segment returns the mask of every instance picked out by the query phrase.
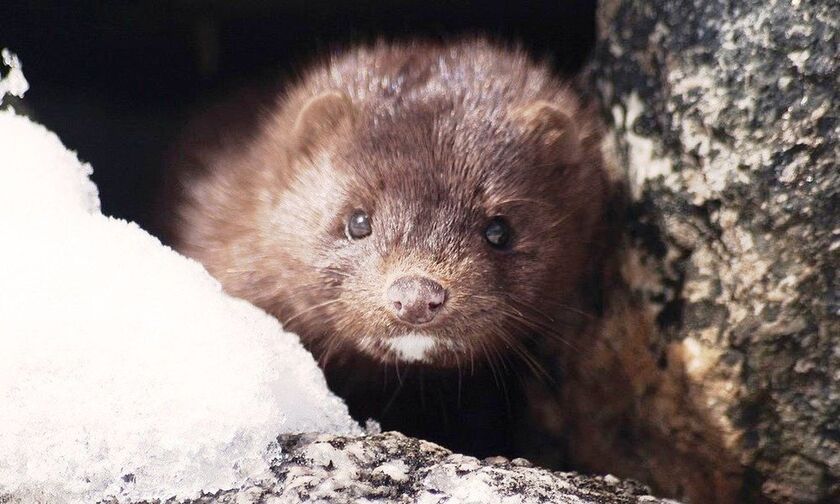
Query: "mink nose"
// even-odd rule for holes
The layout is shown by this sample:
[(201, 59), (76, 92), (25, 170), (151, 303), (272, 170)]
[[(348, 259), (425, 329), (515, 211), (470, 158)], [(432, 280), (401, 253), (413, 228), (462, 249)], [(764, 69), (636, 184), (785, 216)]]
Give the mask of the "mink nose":
[(438, 283), (428, 278), (420, 276), (407, 276), (396, 279), (387, 290), (386, 296), (394, 312), (402, 321), (413, 324), (422, 324), (433, 320), (446, 301), (446, 290)]

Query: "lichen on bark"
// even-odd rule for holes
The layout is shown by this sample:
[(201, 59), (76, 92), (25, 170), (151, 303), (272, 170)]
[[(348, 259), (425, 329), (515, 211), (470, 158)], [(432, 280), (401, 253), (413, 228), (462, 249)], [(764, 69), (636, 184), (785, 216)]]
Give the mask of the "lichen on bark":
[[(673, 495), (718, 500), (767, 499), (780, 502), (821, 502), (840, 497), (840, 305), (838, 301), (838, 267), (840, 263), (840, 193), (838, 98), (838, 17), (830, 2), (781, 1), (607, 0), (599, 8), (599, 43), (592, 75), (611, 130), (612, 151), (629, 190), (628, 244), (621, 270), (629, 289), (612, 301), (609, 320), (592, 337), (583, 362), (567, 361), (572, 387), (566, 386), (566, 436), (584, 433), (580, 414), (602, 428), (601, 448), (590, 446), (571, 450), (572, 463), (642, 478)], [(603, 400), (602, 411), (585, 411), (586, 394)]]

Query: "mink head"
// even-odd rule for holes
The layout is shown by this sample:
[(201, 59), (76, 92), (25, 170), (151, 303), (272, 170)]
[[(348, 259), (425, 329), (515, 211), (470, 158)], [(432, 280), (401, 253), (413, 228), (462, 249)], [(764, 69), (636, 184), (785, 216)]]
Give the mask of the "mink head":
[[(571, 93), (518, 53), (503, 53), (487, 65), (476, 54), (445, 57), (424, 48), (420, 57), (403, 48), (401, 52), (358, 56), (334, 64), (332, 73), (317, 74), (284, 99), (247, 149), (233, 157), (216, 156), (213, 175), (194, 186), (192, 202), (184, 212), (184, 249), (202, 261), (230, 292), (250, 300), (281, 319), (319, 358), (330, 359), (358, 352), (383, 362), (412, 362), (441, 367), (468, 365), (522, 353), (530, 337), (562, 337), (563, 317), (576, 308), (583, 278), (591, 266), (604, 205), (605, 177), (592, 122)], [(364, 57), (379, 58), (378, 76), (363, 73)], [(364, 76), (364, 83), (347, 84), (342, 72)], [(470, 71), (458, 73), (450, 68), (459, 64)]]

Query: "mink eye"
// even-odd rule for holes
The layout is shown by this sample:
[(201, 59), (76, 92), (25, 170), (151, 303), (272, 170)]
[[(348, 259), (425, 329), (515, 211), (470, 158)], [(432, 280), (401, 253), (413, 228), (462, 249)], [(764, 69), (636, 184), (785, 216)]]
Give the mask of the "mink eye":
[(511, 237), (511, 230), (509, 225), (504, 218), (498, 216), (491, 219), (484, 231), (485, 238), (490, 245), (498, 249), (504, 249), (509, 244)]
[(370, 235), (372, 231), (371, 226), (371, 219), (363, 210), (355, 210), (349, 217), (346, 226), (346, 234), (350, 240), (356, 240), (364, 238)]

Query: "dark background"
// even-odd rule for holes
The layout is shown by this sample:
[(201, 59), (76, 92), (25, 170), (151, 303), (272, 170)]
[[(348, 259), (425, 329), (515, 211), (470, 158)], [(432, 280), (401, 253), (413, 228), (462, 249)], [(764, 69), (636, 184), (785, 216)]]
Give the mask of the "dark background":
[(187, 0), (129, 2), (5, 0), (0, 18), (0, 47), (7, 47), (20, 56), (31, 87), (24, 100), (29, 114), (58, 134), (65, 144), (94, 166), (93, 178), (99, 187), (104, 213), (153, 227), (153, 203), (162, 175), (162, 155), (190, 114), (207, 102), (249, 82), (280, 79), (303, 66), (316, 52), (336, 49), (350, 42), (415, 36), (434, 37), (483, 34), (502, 41), (519, 41), (536, 56), (550, 58), (559, 73), (575, 73), (585, 63), (595, 39), (595, 0), (521, 1), (362, 1), (292, 0), (277, 2), (254, 0), (207, 1)]

